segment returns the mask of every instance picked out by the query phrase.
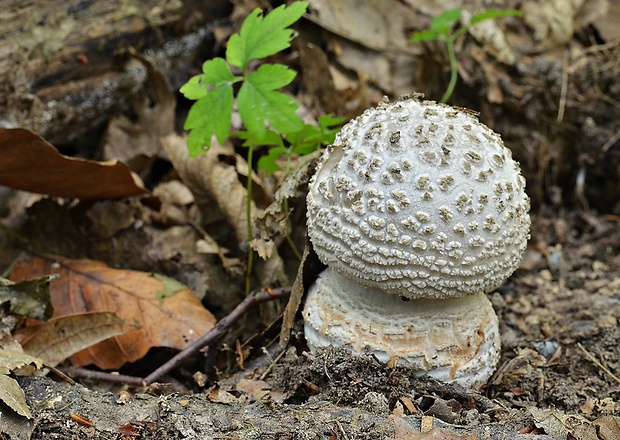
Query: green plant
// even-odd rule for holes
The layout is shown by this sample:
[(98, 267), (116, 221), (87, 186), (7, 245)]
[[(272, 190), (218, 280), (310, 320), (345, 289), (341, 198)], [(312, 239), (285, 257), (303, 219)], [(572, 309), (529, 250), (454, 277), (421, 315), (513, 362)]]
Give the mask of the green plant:
[(449, 84), (440, 102), (445, 103), (453, 93), (458, 77), (457, 62), (455, 52), (455, 43), (456, 39), (463, 35), (473, 26), (483, 21), (508, 16), (522, 16), (522, 12), (517, 10), (511, 9), (504, 10), (490, 9), (477, 14), (472, 17), (467, 25), (460, 25), (461, 9), (454, 9), (446, 11), (432, 19), (430, 28), (413, 34), (410, 41), (415, 43), (435, 40), (440, 39), (444, 41), (447, 47), (450, 64), (451, 75)]
[[(286, 155), (286, 171), (288, 172), (292, 154), (307, 154), (333, 141), (338, 129), (333, 128), (345, 120), (324, 116), (319, 119), (319, 126), (307, 125), (296, 112), (299, 106), (295, 99), (279, 90), (289, 85), (298, 73), (283, 64), (255, 63), (290, 47), (294, 32), (290, 27), (306, 12), (308, 2), (300, 1), (287, 6), (283, 5), (264, 15), (258, 7), (245, 19), (239, 32), (228, 39), (225, 58), (217, 57), (206, 61), (202, 67), (202, 73), (191, 78), (180, 90), (186, 98), (196, 101), (189, 111), (184, 128), (190, 131), (187, 144), (191, 156), (196, 156), (208, 150), (213, 136), (222, 144), (231, 136), (241, 139), (247, 149), (248, 175), (251, 177), (254, 151), (257, 146), (271, 146), (269, 153), (258, 161), (258, 168), (269, 174), (279, 169), (276, 162), (282, 155)], [(247, 180), (247, 224), (248, 240), (252, 238), (253, 225), (251, 207), (252, 178)], [(234, 100), (244, 127), (242, 131), (230, 133)], [(248, 256), (246, 282), (246, 289), (249, 293), (254, 251), (250, 250)], [(241, 83), (235, 96), (234, 86), (239, 83)]]

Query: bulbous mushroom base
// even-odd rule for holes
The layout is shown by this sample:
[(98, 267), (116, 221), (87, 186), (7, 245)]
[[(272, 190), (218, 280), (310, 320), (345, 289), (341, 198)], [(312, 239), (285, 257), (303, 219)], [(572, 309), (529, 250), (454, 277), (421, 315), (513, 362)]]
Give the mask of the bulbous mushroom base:
[(477, 388), (484, 384), (495, 370), (499, 359), (500, 339), (497, 317), (488, 298), (482, 293), (456, 298), (437, 300), (421, 299), (405, 301), (399, 297), (358, 285), (328, 267), (319, 277), (308, 293), (303, 315), (305, 323), (305, 334), (310, 350), (331, 345), (345, 347), (357, 354), (371, 354), (383, 362), (398, 360), (398, 364), (408, 366), (421, 375), (428, 375), (443, 382), (455, 382), (467, 388)]

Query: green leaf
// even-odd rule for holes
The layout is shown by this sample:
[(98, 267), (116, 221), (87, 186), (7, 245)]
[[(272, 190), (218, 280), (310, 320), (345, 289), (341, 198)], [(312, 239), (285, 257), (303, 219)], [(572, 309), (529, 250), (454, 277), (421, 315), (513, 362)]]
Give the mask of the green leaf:
[(219, 87), (226, 87), (242, 79), (241, 77), (237, 77), (232, 74), (228, 65), (223, 58), (217, 57), (203, 63), (203, 74), (192, 77), (186, 84), (181, 87), (180, 91), (187, 99), (198, 100)]
[(216, 88), (206, 95), (200, 98), (194, 103), (189, 112), (183, 128), (191, 131), (188, 138), (188, 148), (191, 156), (196, 156), (208, 150), (210, 146), (213, 134), (215, 134), (218, 142), (223, 144), (228, 136), (230, 128), (233, 104), (233, 92), (232, 85), (228, 84)]
[(461, 9), (454, 9), (452, 10), (448, 10), (437, 16), (432, 18), (431, 23), (430, 29), (432, 29), (443, 32), (445, 29), (449, 29), (459, 22), (461, 14)]
[(256, 146), (280, 146), (284, 147), (284, 142), (281, 134), (269, 129), (266, 129), (265, 133), (263, 133), (262, 137), (258, 137), (255, 133), (251, 133), (247, 131), (241, 131), (232, 133), (232, 135), (236, 136), (245, 141), (242, 146), (250, 148)]
[(428, 29), (413, 33), (410, 39), (411, 42), (416, 43), (430, 41), (438, 39), (440, 37), (447, 37), (449, 32), (440, 32), (434, 29)]
[(288, 48), (295, 32), (287, 27), (297, 21), (306, 11), (308, 3), (301, 1), (292, 3), (289, 7), (282, 5), (275, 9), (265, 16), (262, 15), (262, 11), (257, 8), (245, 19), (239, 34), (234, 34), (229, 38), (226, 53), (226, 58), (231, 65), (241, 68), (245, 71), (249, 62), (254, 59), (265, 58)]
[(187, 99), (196, 100), (200, 99), (208, 93), (207, 88), (203, 86), (202, 81), (202, 75), (197, 75), (192, 78), (180, 88), (180, 91)]
[(473, 16), (470, 21), (469, 25), (472, 26), (480, 22), (491, 19), (500, 18), (507, 16), (518, 16), (520, 17), (524, 15), (521, 11), (513, 9), (502, 10), (496, 9), (489, 9)]
[(289, 154), (289, 150), (283, 146), (278, 146), (280, 147), (271, 148), (267, 155), (261, 157), (258, 162), (257, 165), (259, 169), (264, 171), (266, 175), (271, 175), (280, 170), (280, 166), (275, 162), (284, 154)]
[(284, 134), (301, 129), (303, 122), (295, 112), (298, 107), (297, 102), (291, 97), (275, 90), (290, 84), (297, 73), (282, 64), (266, 64), (261, 66), (254, 72), (246, 78), (237, 96), (237, 104), (241, 118), (245, 125), (247, 130), (258, 138), (262, 138), (266, 130), (265, 121), (268, 121), (275, 130)]
[[(328, 128), (340, 125), (346, 121), (346, 117), (334, 117), (330, 114), (325, 115), (319, 116), (318, 121), (320, 127), (324, 128)], [(340, 129), (335, 130), (340, 132)]]

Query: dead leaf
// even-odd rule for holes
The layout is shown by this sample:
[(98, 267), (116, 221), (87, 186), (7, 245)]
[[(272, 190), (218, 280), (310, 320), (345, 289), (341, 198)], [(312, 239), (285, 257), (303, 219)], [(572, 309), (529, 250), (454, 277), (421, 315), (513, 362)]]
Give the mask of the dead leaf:
[(311, 7), (311, 14), (306, 15), (308, 19), (333, 33), (379, 52), (392, 51), (396, 47), (402, 48), (407, 46), (407, 40), (404, 36), (404, 27), (407, 15), (407, 11), (400, 1), (392, 0), (378, 2), (371, 0), (313, 0)]
[(25, 399), (25, 396), (23, 391), (15, 379), (5, 375), (0, 374), (0, 400), (3, 402), (16, 412), (21, 415), (31, 420), (32, 415)]
[(299, 158), (295, 169), (287, 175), (281, 183), (273, 198), (274, 200), (266, 209), (256, 216), (255, 227), (257, 231), (254, 238), (249, 245), (264, 259), (271, 257), (286, 234), (289, 223), (288, 213), (285, 209), (286, 204), (285, 202), (295, 196), (299, 187), (309, 180), (309, 169), (312, 162), (320, 156), (321, 151), (317, 150), (316, 152)]
[(38, 135), (28, 130), (19, 128), (12, 129), (0, 128), (0, 184), (12, 188), (59, 197), (76, 198), (84, 200), (111, 199), (148, 193), (137, 175), (131, 172), (127, 166), (116, 160), (101, 162), (69, 157), (60, 154), (58, 150)]
[(147, 167), (153, 159), (161, 155), (162, 147), (159, 138), (174, 131), (176, 99), (165, 76), (146, 59), (134, 51), (130, 50), (134, 58), (128, 62), (136, 64), (135, 69), (146, 68), (147, 76), (142, 88), (131, 97), (131, 104), (137, 120), (134, 122), (125, 117), (114, 118), (109, 123), (106, 134), (106, 143), (104, 147), (104, 157), (124, 160), (131, 166), (134, 171), (141, 171)]
[(597, 419), (592, 423), (598, 428), (599, 436), (602, 440), (609, 440), (620, 439), (620, 417), (611, 416), (605, 416)]
[(41, 359), (29, 355), (22, 352), (4, 349), (0, 349), (0, 400), (19, 414), (30, 419), (32, 415), (25, 399), (25, 394), (15, 379), (7, 376), (11, 371), (19, 369), (23, 367), (32, 365), (36, 368), (41, 368), (43, 363)]
[(307, 289), (316, 279), (318, 275), (326, 266), (321, 263), (311, 246), (311, 244), (307, 241), (293, 286), (290, 297), (285, 309), (280, 335), (280, 345), (283, 347), (287, 345), (290, 339), (290, 333), (293, 326), (304, 295)]
[(52, 315), (53, 311), (49, 291), (50, 275), (45, 277), (21, 281), (17, 283), (0, 277), (0, 305), (10, 303), (9, 311), (22, 317), (29, 317), (41, 320), (48, 320)]
[(41, 368), (43, 363), (42, 359), (22, 352), (4, 349), (0, 349), (0, 375), (9, 373), (24, 366), (32, 364), (37, 368)]
[[(195, 158), (189, 156), (186, 137), (171, 134), (161, 139), (165, 150), (182, 180), (190, 188), (207, 223), (214, 215), (214, 210), (219, 210), (229, 225), (233, 228), (237, 241), (241, 243), (248, 240), (246, 217), (246, 188), (240, 181), (236, 169), (236, 161), (234, 152), (231, 147), (212, 145), (208, 152)], [(252, 212), (258, 215), (258, 208), (252, 202)], [(231, 158), (234, 165), (225, 160), (227, 158)]]
[(408, 422), (406, 417), (391, 415), (387, 418), (394, 426), (394, 438), (398, 440), (477, 440), (477, 436), (468, 434), (462, 435), (447, 429), (442, 429), (436, 426), (427, 431), (420, 432), (420, 428)]
[(546, 434), (554, 438), (566, 438), (569, 432), (567, 428), (567, 419), (571, 417), (553, 408), (541, 409), (534, 407), (530, 407), (528, 410), (534, 419), (536, 427), (543, 428)]
[(93, 312), (60, 317), (52, 319), (45, 323), (27, 327), (28, 336), (22, 340), (23, 349), (29, 354), (42, 359), (49, 367), (54, 367), (66, 359), (81, 351), (109, 338), (124, 334), (135, 327), (120, 319), (113, 312)]
[(236, 385), (236, 389), (240, 392), (247, 396), (252, 401), (260, 400), (264, 399), (270, 395), (271, 388), (270, 384), (262, 380), (246, 379), (241, 378)]
[(331, 67), (326, 54), (319, 46), (307, 43), (299, 48), (301, 69), (304, 73), (302, 77), (305, 94), (310, 102), (315, 114), (322, 114), (329, 113), (340, 116), (344, 116), (349, 119), (356, 117), (369, 107), (370, 99), (367, 83), (363, 78), (355, 79), (350, 79)]
[(534, 39), (538, 44), (538, 50), (547, 50), (555, 48), (565, 44), (571, 40), (574, 30), (574, 17), (573, 19), (574, 8), (572, 0), (553, 0), (541, 3), (536, 0), (527, 0), (522, 4), (521, 8), (523, 12), (525, 21), (532, 30)]
[(72, 260), (59, 257), (30, 257), (20, 260), (13, 271), (11, 278), (15, 280), (54, 273), (59, 277), (51, 282), (50, 288), (55, 318), (70, 315), (96, 311), (106, 311), (115, 313), (121, 319), (132, 323), (137, 321), (141, 328), (101, 342), (71, 357), (72, 363), (77, 366), (94, 364), (103, 369), (119, 369), (124, 363), (135, 361), (143, 357), (150, 348), (159, 346), (182, 349), (189, 345), (213, 327), (215, 318), (200, 302), (190, 290), (186, 289), (164, 299), (161, 306), (156, 292), (164, 290), (163, 283), (145, 272), (109, 268), (103, 263), (91, 260)]

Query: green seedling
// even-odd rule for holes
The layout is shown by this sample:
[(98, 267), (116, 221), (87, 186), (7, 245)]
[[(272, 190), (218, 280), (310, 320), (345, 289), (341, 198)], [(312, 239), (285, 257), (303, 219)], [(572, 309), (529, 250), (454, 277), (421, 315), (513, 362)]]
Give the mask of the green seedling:
[[(305, 155), (333, 141), (337, 128), (344, 120), (325, 116), (319, 119), (319, 126), (305, 124), (296, 111), (300, 107), (294, 98), (280, 91), (291, 83), (298, 73), (283, 64), (258, 62), (289, 48), (295, 33), (290, 27), (305, 13), (308, 3), (300, 0), (287, 6), (283, 5), (264, 15), (258, 7), (245, 20), (238, 34), (232, 35), (228, 40), (225, 58), (217, 57), (206, 61), (202, 67), (202, 73), (191, 78), (180, 90), (186, 98), (196, 101), (189, 111), (184, 128), (189, 131), (188, 144), (190, 155), (197, 156), (209, 149), (213, 135), (221, 145), (230, 137), (240, 138), (247, 149), (248, 175), (252, 174), (253, 154), (257, 146), (270, 146), (269, 153), (259, 159), (258, 168), (268, 174), (279, 170), (277, 163), (281, 156), (286, 155), (286, 169), (288, 173), (292, 154)], [(251, 207), (252, 178), (247, 180), (247, 238), (252, 239), (253, 225)], [(231, 120), (235, 99), (237, 109), (244, 127), (241, 131), (231, 133)], [(246, 291), (249, 292), (253, 258), (253, 253), (250, 249), (248, 256), (246, 283)]]
[(467, 25), (460, 24), (461, 13), (461, 9), (456, 9), (452, 10), (448, 10), (438, 16), (432, 18), (430, 28), (413, 34), (410, 41), (416, 43), (436, 40), (439, 39), (446, 43), (450, 65), (451, 74), (449, 84), (440, 102), (445, 103), (453, 93), (458, 77), (457, 62), (455, 52), (455, 43), (456, 39), (468, 32), (471, 27), (483, 21), (508, 16), (522, 16), (522, 12), (514, 9), (501, 10), (493, 9), (487, 10), (473, 16)]

